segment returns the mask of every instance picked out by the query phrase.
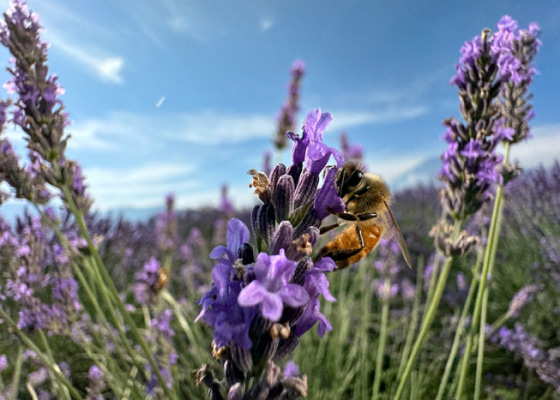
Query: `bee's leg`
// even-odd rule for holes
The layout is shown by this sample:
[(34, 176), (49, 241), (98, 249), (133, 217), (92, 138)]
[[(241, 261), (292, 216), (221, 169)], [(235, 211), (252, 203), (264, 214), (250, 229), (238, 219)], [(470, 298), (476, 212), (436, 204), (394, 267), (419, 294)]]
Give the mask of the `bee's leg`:
[(336, 223), (331, 225), (325, 226), (320, 228), (320, 235), (321, 235), (330, 231), (340, 226), (340, 224)]
[(375, 213), (362, 213), (356, 215), (358, 219), (358, 220), (363, 221), (369, 220), (377, 217), (377, 214)]
[(334, 262), (343, 261), (357, 254), (363, 250), (364, 246), (364, 242), (362, 234), (361, 229), (357, 224), (356, 227), (356, 232), (359, 241), (360, 247), (355, 249), (346, 249), (342, 250), (330, 251), (325, 247), (321, 249), (317, 257), (316, 261), (324, 257), (328, 257), (332, 258)]
[(337, 213), (333, 213), (336, 215), (340, 218), (346, 221), (364, 221), (372, 219), (377, 217), (377, 213), (369, 213), (353, 214), (345, 212), (341, 212)]

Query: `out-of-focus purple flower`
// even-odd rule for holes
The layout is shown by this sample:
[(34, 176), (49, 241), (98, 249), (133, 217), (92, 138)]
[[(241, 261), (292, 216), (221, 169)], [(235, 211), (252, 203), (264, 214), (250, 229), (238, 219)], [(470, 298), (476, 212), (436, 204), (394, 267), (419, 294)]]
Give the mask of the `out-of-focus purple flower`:
[(286, 364), (283, 371), (284, 376), (289, 377), (296, 377), (301, 375), (298, 365), (295, 362), (290, 360)]
[(173, 337), (175, 334), (170, 324), (171, 323), (172, 311), (169, 309), (165, 309), (165, 310), (156, 314), (152, 321), (152, 326), (160, 333), (165, 337), (169, 339)]
[(105, 383), (103, 378), (103, 374), (100, 368), (96, 365), (92, 365), (89, 370), (88, 376), (90, 381), (87, 389), (87, 395), (84, 400), (101, 400), (104, 398), (102, 394), (105, 387)]
[(231, 218), (233, 215), (235, 211), (233, 204), (231, 200), (228, 196), (228, 186), (227, 184), (223, 184), (221, 190), (221, 199), (220, 203), (218, 207), (218, 210), (225, 214), (226, 217)]
[(1, 355), (0, 358), (0, 373), (5, 370), (8, 366), (7, 357), (6, 355)]
[(350, 145), (348, 141), (348, 136), (344, 131), (340, 136), (340, 146), (343, 157), (346, 160), (361, 160), (363, 157), (363, 146), (359, 144)]
[(133, 288), (136, 301), (140, 304), (148, 304), (153, 298), (155, 294), (155, 287), (158, 280), (158, 272), (161, 265), (155, 258), (151, 258), (148, 262), (145, 263), (141, 270), (136, 273), (135, 276), (136, 281)]
[(174, 210), (175, 196), (171, 193), (166, 196), (166, 209), (157, 215), (156, 222), (156, 230), (157, 238), (160, 250), (164, 253), (172, 251), (177, 244), (178, 236), (177, 230), (178, 230), (177, 214)]
[(296, 114), (299, 110), (299, 95), (300, 83), (305, 71), (305, 66), (304, 62), (300, 60), (296, 60), (292, 65), (290, 71), (292, 78), (288, 87), (288, 98), (280, 110), (277, 120), (277, 131), (274, 140), (275, 147), (280, 150), (284, 149), (287, 145), (286, 132), (294, 130)]
[(507, 313), (508, 317), (517, 317), (520, 311), (524, 308), (527, 303), (531, 302), (535, 294), (539, 292), (543, 289), (542, 285), (536, 284), (530, 284), (525, 286), (516, 293), (512, 299), (509, 306)]
[(309, 300), (309, 295), (303, 287), (289, 282), (295, 270), (297, 263), (286, 258), (284, 249), (281, 249), (279, 255), (275, 256), (270, 256), (265, 253), (260, 253), (254, 266), (255, 280), (241, 290), (238, 298), (238, 302), (241, 306), (248, 307), (259, 305), (263, 316), (272, 321), (278, 321), (281, 317), (284, 304), (291, 307), (300, 307), (306, 304)]

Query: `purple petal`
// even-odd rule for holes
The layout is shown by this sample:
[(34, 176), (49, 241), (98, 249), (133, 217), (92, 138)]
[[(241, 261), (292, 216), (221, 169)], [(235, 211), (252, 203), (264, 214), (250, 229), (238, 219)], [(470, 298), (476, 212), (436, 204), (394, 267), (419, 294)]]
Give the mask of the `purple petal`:
[(268, 293), (268, 291), (265, 295), (261, 304), (261, 312), (263, 316), (271, 321), (275, 322), (279, 320), (281, 316), (283, 308), (282, 298), (278, 294)]
[(237, 300), (239, 305), (245, 307), (253, 306), (258, 304), (262, 302), (266, 294), (268, 294), (262, 283), (255, 279), (244, 288), (240, 292)]
[(227, 245), (228, 249), (232, 252), (235, 258), (237, 258), (237, 253), (240, 247), (245, 243), (249, 241), (250, 234), (248, 229), (243, 222), (234, 218), (228, 221), (227, 232)]
[(299, 285), (293, 284), (289, 284), (281, 288), (279, 294), (282, 299), (283, 303), (291, 307), (300, 307), (304, 305), (308, 302), (310, 298), (308, 293), (305, 288)]

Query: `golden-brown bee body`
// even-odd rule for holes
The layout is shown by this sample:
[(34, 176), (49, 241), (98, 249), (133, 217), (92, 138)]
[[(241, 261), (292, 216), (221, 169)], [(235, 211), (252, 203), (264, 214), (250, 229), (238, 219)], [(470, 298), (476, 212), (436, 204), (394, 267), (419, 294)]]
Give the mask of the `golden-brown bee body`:
[[(339, 218), (349, 223), (347, 227), (321, 249), (317, 258), (331, 257), (337, 265), (338, 269), (347, 268), (367, 256), (376, 246), (382, 237), (391, 237), (393, 232), (408, 265), (411, 266), (410, 256), (402, 234), (389, 206), (391, 200), (391, 196), (387, 185), (381, 177), (377, 175), (363, 172), (363, 167), (355, 161), (348, 161), (340, 168), (336, 176), (336, 183), (339, 195), (345, 203), (346, 207), (345, 212), (337, 214)], [(321, 229), (322, 233), (337, 227), (338, 223)]]
[(170, 272), (169, 268), (165, 267), (160, 267), (158, 271), (157, 281), (156, 282), (154, 286), (154, 289), (156, 293), (160, 292), (168, 283), (170, 276)]

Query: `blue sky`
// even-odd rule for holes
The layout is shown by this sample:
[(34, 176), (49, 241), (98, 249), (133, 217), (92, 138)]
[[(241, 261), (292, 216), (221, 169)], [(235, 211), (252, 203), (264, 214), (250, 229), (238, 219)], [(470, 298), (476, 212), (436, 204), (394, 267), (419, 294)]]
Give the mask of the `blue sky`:
[[(534, 101), (533, 139), (512, 151), (525, 167), (550, 164), (560, 148), (560, 23), (560, 4), (556, 1), (521, 2), (500, 0), (490, 1), (284, 1), (98, 0), (89, 2), (70, 0), (29, 0), (29, 7), (38, 13), (49, 43), (49, 65), (67, 91), (62, 98), (73, 122), (68, 156), (80, 160), (97, 207), (104, 210), (121, 207), (148, 207), (163, 205), (165, 193), (175, 192), (179, 207), (217, 204), (222, 183), (228, 182), (234, 202), (239, 206), (253, 202), (246, 170), (262, 167), (263, 153), (271, 150), (277, 112), (285, 99), (290, 66), (295, 59), (303, 59), (307, 67), (302, 83), (300, 123), (308, 110), (319, 107), (335, 116), (325, 135), (327, 144), (338, 147), (340, 132), (347, 131), (351, 143), (362, 143), (370, 170), (383, 174), (390, 182), (404, 173), (414, 177), (414, 168), (444, 151), (442, 120), (459, 114), (456, 90), (448, 84), (463, 43), (487, 27), (494, 29), (501, 16), (508, 13), (524, 28), (532, 21), (541, 25), (543, 46), (536, 62), (540, 73), (533, 85)], [(7, 65), (8, 53), (2, 48), (0, 56)], [(289, 163), (289, 151), (285, 151), (283, 161)], [(9, 74), (1, 72), (0, 79), (6, 81)], [(18, 133), (8, 133), (17, 141)], [(9, 1), (1, 0), (4, 10)]]

